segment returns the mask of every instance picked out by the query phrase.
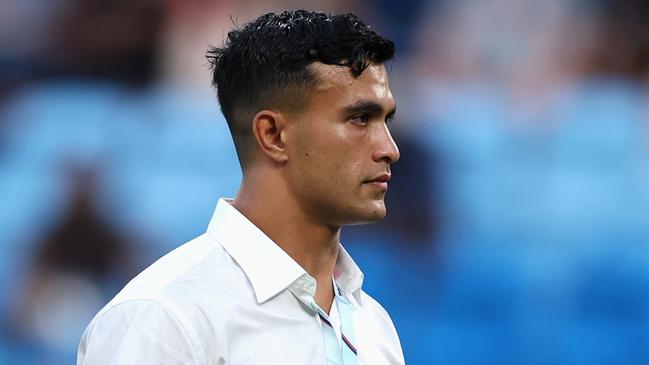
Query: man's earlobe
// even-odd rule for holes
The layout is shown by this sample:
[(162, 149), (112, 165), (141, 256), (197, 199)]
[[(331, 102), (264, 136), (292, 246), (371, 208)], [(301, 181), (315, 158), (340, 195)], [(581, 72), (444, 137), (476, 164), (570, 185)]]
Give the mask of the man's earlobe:
[(285, 163), (288, 159), (285, 142), (285, 130), (286, 124), (285, 117), (280, 113), (268, 110), (262, 110), (255, 115), (252, 122), (252, 130), (256, 141), (263, 154), (267, 156), (274, 161), (280, 163)]

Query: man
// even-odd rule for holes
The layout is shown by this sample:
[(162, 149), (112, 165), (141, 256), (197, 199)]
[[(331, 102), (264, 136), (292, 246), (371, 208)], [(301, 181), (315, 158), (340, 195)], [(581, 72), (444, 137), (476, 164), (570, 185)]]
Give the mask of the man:
[(390, 164), (398, 160), (399, 152), (386, 124), (396, 111), (383, 62), (392, 58), (395, 46), (353, 15), (329, 15), (302, 10), (265, 15), (230, 33), (224, 47), (211, 49), (208, 54), (221, 107), (229, 125), (243, 172), (243, 181), (235, 200), (220, 199), (206, 233), (163, 257), (129, 283), (93, 320), (84, 333), (79, 348), (78, 364), (404, 364), (404, 360), (396, 331), (385, 309), (361, 290), (363, 275), (338, 241), (342, 225), (370, 222), (384, 218), (386, 211), (384, 200), (390, 178)]

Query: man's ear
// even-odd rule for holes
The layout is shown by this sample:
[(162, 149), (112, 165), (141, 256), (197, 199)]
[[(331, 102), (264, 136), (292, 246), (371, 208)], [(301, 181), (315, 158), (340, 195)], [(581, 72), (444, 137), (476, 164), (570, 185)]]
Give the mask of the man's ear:
[(273, 160), (279, 163), (285, 163), (288, 159), (288, 155), (286, 147), (286, 129), (288, 125), (287, 117), (281, 113), (269, 110), (262, 110), (257, 113), (253, 119), (252, 124), (252, 132), (259, 147), (264, 154)]

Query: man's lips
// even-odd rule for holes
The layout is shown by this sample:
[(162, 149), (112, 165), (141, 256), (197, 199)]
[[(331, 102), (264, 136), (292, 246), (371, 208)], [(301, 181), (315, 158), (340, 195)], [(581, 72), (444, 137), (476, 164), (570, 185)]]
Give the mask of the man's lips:
[(385, 183), (389, 182), (391, 178), (391, 174), (383, 174), (376, 177), (369, 179), (365, 181), (366, 183), (375, 182), (385, 182)]
[(380, 175), (372, 178), (365, 181), (364, 180), (364, 184), (368, 184), (374, 186), (382, 188), (387, 189), (388, 185), (388, 181), (389, 182), (391, 178), (391, 174), (382, 174)]

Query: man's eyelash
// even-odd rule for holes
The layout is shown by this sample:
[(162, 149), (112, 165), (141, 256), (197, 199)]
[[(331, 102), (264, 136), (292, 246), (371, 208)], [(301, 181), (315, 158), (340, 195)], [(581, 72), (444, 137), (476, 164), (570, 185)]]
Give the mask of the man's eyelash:
[(369, 122), (370, 116), (366, 114), (361, 114), (359, 115), (354, 116), (350, 119), (354, 120), (358, 119), (359, 120), (364, 123), (365, 123)]

